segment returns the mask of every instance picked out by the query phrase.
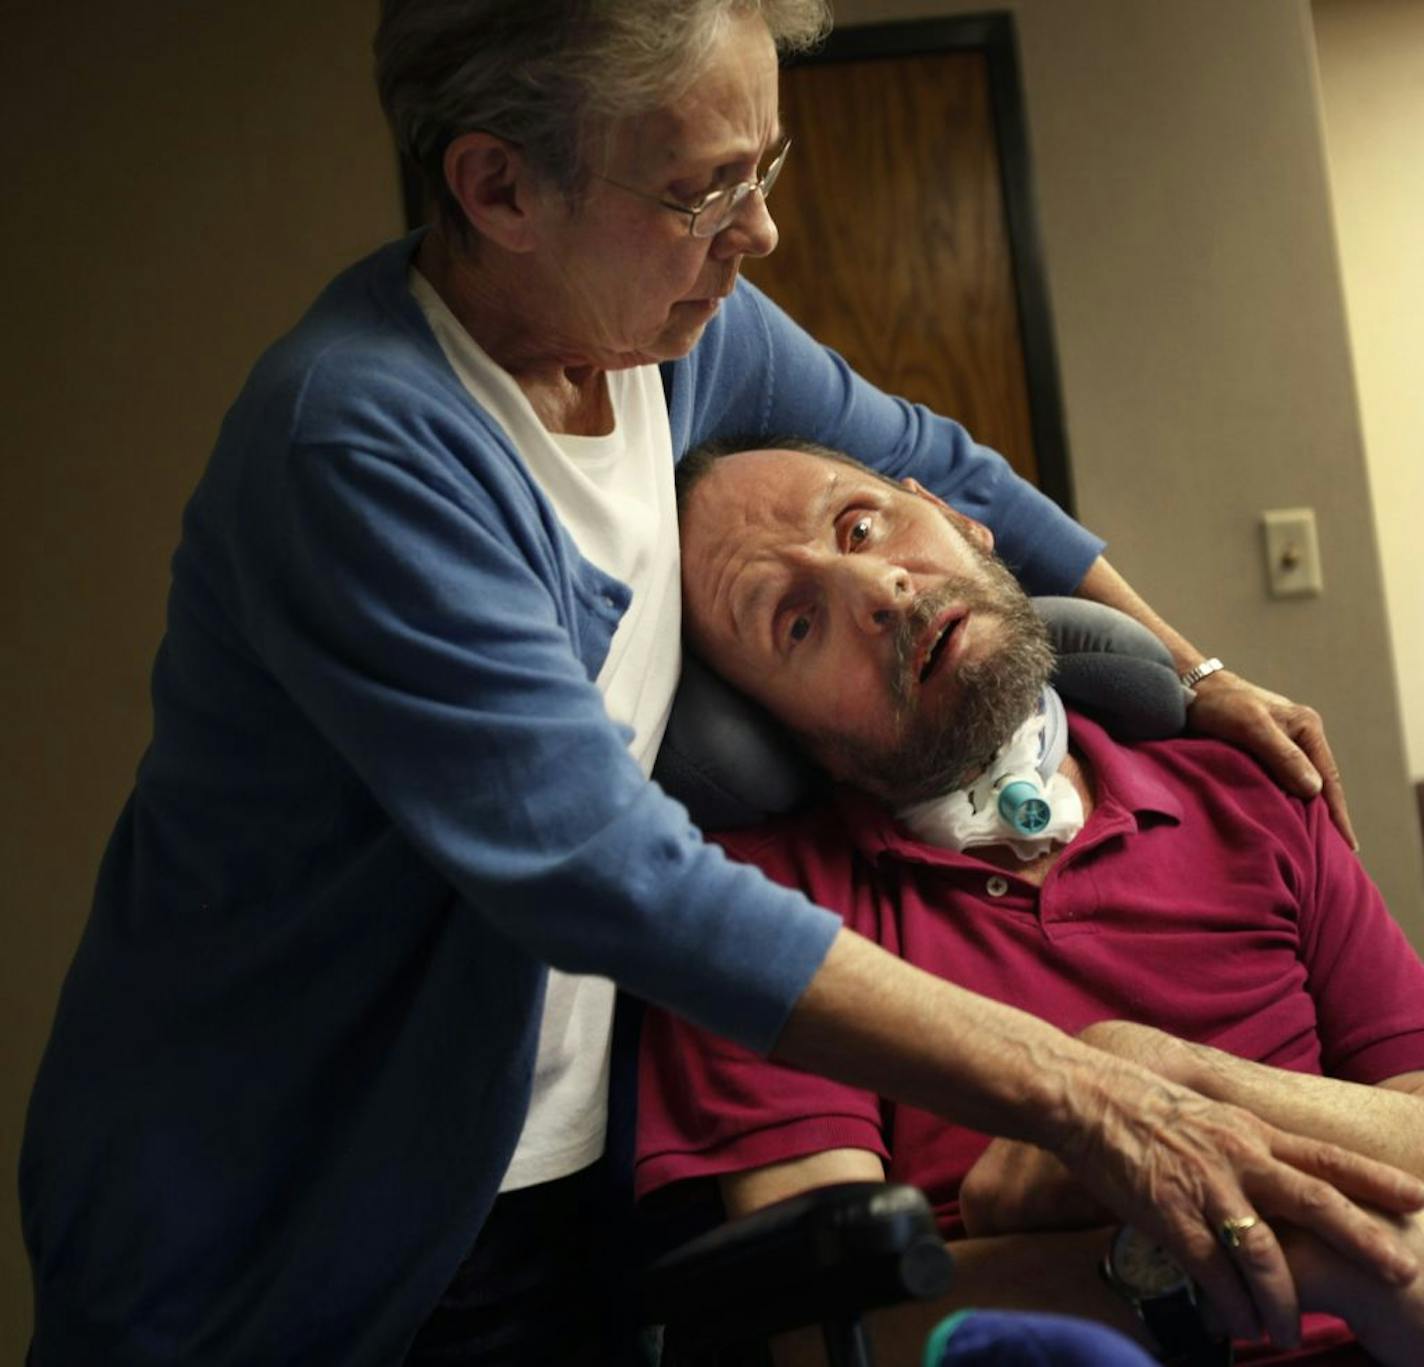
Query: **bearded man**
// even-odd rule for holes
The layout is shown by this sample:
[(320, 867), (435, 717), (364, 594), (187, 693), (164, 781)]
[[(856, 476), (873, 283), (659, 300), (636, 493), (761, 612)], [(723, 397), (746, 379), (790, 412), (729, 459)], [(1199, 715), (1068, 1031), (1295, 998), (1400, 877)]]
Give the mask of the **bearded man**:
[[(837, 784), (828, 802), (722, 841), (730, 853), (841, 913), (848, 926), (924, 970), (1038, 1015), (1104, 1049), (1278, 1123), (1424, 1174), (1424, 969), (1319, 802), (1287, 797), (1240, 751), (1200, 736), (1123, 746), (1060, 702), (1048, 683), (1054, 660), (1041, 623), (1009, 571), (993, 557), (991, 533), (909, 479), (900, 485), (827, 448), (797, 442), (775, 450), (696, 452), (679, 470), (685, 622), (690, 642), (713, 667), (781, 720)], [(672, 1202), (715, 1185), (730, 1216), (832, 1181), (891, 1178), (924, 1187), (956, 1255), (956, 1284), (948, 1302), (884, 1312), (872, 1324), (883, 1361), (916, 1362), (929, 1325), (961, 1305), (1076, 1312), (1124, 1330), (1169, 1362), (1228, 1362), (1232, 1352), (1205, 1297), (1182, 1275), (1147, 1285), (1133, 1276), (1149, 1248), (1137, 1231), (1119, 1227), (1045, 1154), (756, 1056), (659, 1012), (643, 1034), (638, 1185), (645, 1198)], [(1223, 1218), (1218, 1233), (1245, 1269), (1275, 1239), (1284, 1247), (1307, 1317), (1303, 1361), (1416, 1363), (1424, 1334), (1424, 1287), (1395, 1291), (1359, 1279), (1325, 1243), (1260, 1211)], [(1276, 1348), (1239, 1346), (1239, 1361), (1283, 1361)], [(1418, 1217), (1398, 1223), (1415, 1248), (1424, 1246)], [(810, 1342), (781, 1345), (789, 1361), (816, 1350)]]

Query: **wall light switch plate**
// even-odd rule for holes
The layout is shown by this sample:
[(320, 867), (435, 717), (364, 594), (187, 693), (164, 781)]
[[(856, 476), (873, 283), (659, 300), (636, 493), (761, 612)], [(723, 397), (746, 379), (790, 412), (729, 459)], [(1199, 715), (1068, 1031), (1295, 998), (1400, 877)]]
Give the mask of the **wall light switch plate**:
[(1307, 507), (1267, 510), (1263, 514), (1263, 522), (1267, 571), (1271, 595), (1278, 597), (1313, 596), (1323, 593), (1323, 586), (1314, 509)]

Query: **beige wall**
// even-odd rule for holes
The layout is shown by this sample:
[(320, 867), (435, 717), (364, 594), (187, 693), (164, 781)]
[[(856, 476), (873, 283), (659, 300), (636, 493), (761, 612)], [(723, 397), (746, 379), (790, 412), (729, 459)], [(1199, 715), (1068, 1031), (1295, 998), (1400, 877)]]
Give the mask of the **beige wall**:
[(375, 0), (314, 0), (282, 5), (231, 0), (55, 6), (22, 1), (0, 46), (5, 178), (3, 240), (6, 358), (0, 374), (4, 450), (0, 518), (5, 569), (3, 851), (6, 949), (0, 968), (0, 1362), (20, 1363), (29, 1328), (28, 1277), (17, 1229), (13, 1179), (25, 1100), (61, 979), (85, 916), (98, 858), (150, 729), (146, 679), (158, 635), (180, 508), (205, 459), (222, 413), (255, 357), (335, 270), (401, 228), (395, 179), (368, 73)]
[[(13, 1175), (24, 1103), (61, 979), (84, 917), (98, 856), (149, 730), (146, 687), (179, 512), (227, 403), (254, 356), (333, 270), (400, 226), (394, 181), (366, 72), (373, 4), (326, 0), (280, 6), (228, 1), (51, 7), (24, 0), (0, 50), (0, 88), (5, 94), (7, 364), (0, 370), (7, 447), (0, 504), (7, 572), (3, 857), (9, 953), (0, 958), (0, 1168)], [(1403, 772), (1324, 175), (1308, 29), (1302, 0), (1020, 0), (1020, 17), (1042, 211), (1083, 516), (1112, 538), (1114, 557), (1171, 618), (1244, 671), (1307, 696), (1326, 710), (1352, 789), (1368, 861), (1421, 943), (1424, 873), (1400, 797)], [(1319, 508), (1329, 596), (1313, 603), (1273, 604), (1263, 597), (1254, 517), (1261, 507), (1295, 502)], [(27, 1283), (9, 1180), (0, 1196), (0, 1360), (17, 1362), (28, 1330)], [(954, 4), (841, 4), (842, 22), (950, 11)]]
[(1316, 0), (1313, 5), (1331, 176), (1368, 462), (1411, 776), (1424, 782), (1424, 486), (1424, 4), (1419, 0)]

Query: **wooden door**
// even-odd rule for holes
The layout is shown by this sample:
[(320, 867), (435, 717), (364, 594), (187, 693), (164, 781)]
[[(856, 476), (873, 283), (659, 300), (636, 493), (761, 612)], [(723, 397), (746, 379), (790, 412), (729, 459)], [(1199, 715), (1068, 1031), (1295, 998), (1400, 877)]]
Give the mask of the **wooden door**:
[[(1065, 503), (1069, 491), (1055, 378), (1031, 386), (1021, 301), (1036, 285), (1012, 239), (1011, 200), (1001, 148), (1003, 90), (996, 92), (989, 52), (979, 48), (867, 57), (839, 57), (787, 68), (781, 78), (782, 117), (794, 143), (771, 203), (783, 240), (771, 258), (744, 263), (745, 272), (816, 336), (877, 385), (962, 421), (977, 439), (1000, 450), (1017, 470)], [(842, 53), (858, 47), (855, 30), (835, 37)], [(902, 47), (905, 43), (907, 26), (893, 26)]]

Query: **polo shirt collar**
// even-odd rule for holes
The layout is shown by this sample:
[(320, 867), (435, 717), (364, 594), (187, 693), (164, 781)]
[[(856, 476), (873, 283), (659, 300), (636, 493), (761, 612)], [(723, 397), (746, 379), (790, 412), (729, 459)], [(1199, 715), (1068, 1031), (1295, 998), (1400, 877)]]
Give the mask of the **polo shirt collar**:
[[(1092, 769), (1096, 805), (1084, 829), (1068, 848), (1086, 848), (1114, 834), (1140, 830), (1145, 822), (1162, 819), (1179, 825), (1185, 814), (1180, 800), (1163, 778), (1151, 752), (1158, 742), (1129, 745), (1114, 741), (1099, 724), (1069, 708), (1070, 743)], [(838, 784), (833, 797), (851, 839), (861, 854), (873, 862), (883, 856), (929, 864), (982, 863), (972, 851), (961, 853), (919, 841), (900, 824), (886, 808), (858, 791)]]

